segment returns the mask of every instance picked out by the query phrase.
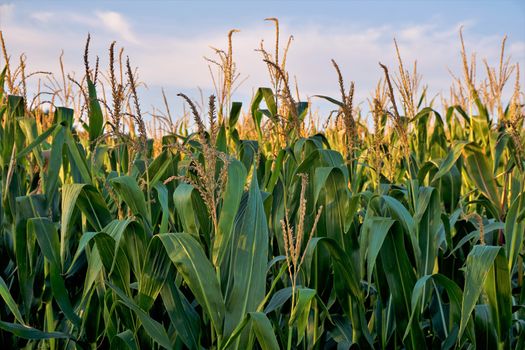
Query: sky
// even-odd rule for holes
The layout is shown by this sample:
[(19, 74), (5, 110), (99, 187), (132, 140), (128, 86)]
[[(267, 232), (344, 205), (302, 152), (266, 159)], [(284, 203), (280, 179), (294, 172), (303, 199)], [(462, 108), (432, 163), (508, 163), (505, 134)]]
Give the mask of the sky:
[[(282, 43), (290, 34), (294, 37), (289, 53), (287, 67), (291, 77), (296, 77), (302, 99), (316, 94), (338, 96), (337, 77), (330, 62), (332, 58), (337, 61), (347, 82), (355, 81), (356, 99), (365, 109), (366, 101), (382, 73), (377, 62), (382, 61), (394, 70), (396, 66), (393, 38), (397, 39), (401, 53), (406, 65), (417, 62), (423, 85), (429, 85), (430, 94), (447, 93), (452, 80), (449, 70), (461, 75), (459, 28), (463, 27), (467, 50), (477, 52), (479, 75), (482, 68), (481, 59), (485, 58), (493, 65), (497, 65), (502, 37), (507, 34), (507, 52), (513, 61), (525, 68), (525, 1), (305, 1), (67, 1), (0, 1), (0, 28), (3, 32), (10, 55), (15, 58), (24, 53), (27, 57), (28, 71), (41, 70), (59, 72), (59, 55), (63, 49), (66, 72), (77, 72), (77, 77), (83, 70), (83, 52), (87, 33), (91, 34), (91, 57), (100, 56), (101, 66), (106, 68), (109, 44), (114, 40), (124, 48), (133, 66), (137, 66), (140, 79), (148, 85), (139, 91), (143, 108), (162, 107), (161, 89), (165, 88), (173, 114), (180, 114), (182, 106), (176, 94), (181, 91), (198, 100), (200, 88), (206, 95), (213, 92), (213, 85), (204, 56), (213, 57), (212, 47), (227, 48), (227, 32), (231, 29), (241, 30), (233, 36), (234, 57), (242, 80), (246, 79), (236, 92), (233, 99), (243, 101), (246, 107), (256, 87), (270, 85), (266, 67), (259, 52), (255, 51), (263, 40), (272, 51), (274, 39), (273, 24), (263, 20), (268, 17), (279, 17)], [(313, 109), (327, 110), (327, 103), (313, 97)]]

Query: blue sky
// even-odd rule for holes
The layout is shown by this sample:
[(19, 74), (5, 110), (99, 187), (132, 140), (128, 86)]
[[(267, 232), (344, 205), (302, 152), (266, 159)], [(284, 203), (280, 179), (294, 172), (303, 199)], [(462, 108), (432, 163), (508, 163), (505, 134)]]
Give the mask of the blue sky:
[[(481, 59), (486, 58), (492, 64), (497, 64), (502, 36), (508, 34), (507, 51), (514, 61), (525, 67), (525, 1), (259, 1), (85, 1), (4, 1), (0, 8), (0, 27), (6, 36), (8, 48), (13, 58), (24, 52), (27, 56), (29, 69), (59, 71), (58, 56), (63, 49), (67, 71), (82, 72), (82, 56), (86, 33), (92, 34), (92, 55), (100, 55), (103, 65), (107, 60), (107, 49), (113, 40), (124, 46), (134, 65), (138, 66), (141, 78), (149, 87), (141, 90), (142, 102), (145, 109), (161, 105), (160, 88), (165, 87), (176, 114), (180, 104), (174, 95), (181, 90), (198, 98), (197, 87), (207, 93), (212, 92), (212, 83), (204, 56), (214, 56), (209, 46), (225, 48), (228, 29), (241, 29), (234, 37), (235, 58), (242, 77), (247, 79), (238, 90), (235, 99), (248, 102), (255, 87), (269, 84), (265, 66), (256, 50), (262, 38), (271, 48), (274, 33), (272, 25), (262, 19), (275, 16), (280, 19), (283, 43), (288, 35), (294, 36), (289, 56), (289, 73), (297, 78), (301, 94), (305, 96), (320, 94), (337, 96), (337, 81), (330, 63), (331, 57), (337, 60), (347, 81), (355, 80), (357, 101), (365, 101), (381, 74), (377, 61), (383, 62), (394, 68), (395, 56), (392, 39), (396, 36), (406, 65), (417, 59), (423, 85), (428, 84), (432, 94), (446, 93), (451, 81), (448, 69), (460, 73), (458, 29), (463, 26), (467, 49), (477, 53), (480, 78), (482, 73)], [(314, 108), (327, 108), (318, 100), (314, 100)]]

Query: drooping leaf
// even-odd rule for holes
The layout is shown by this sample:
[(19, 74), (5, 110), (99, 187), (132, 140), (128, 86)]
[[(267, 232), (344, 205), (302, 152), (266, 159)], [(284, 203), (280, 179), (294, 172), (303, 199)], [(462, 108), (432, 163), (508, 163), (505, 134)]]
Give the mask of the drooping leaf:
[(21, 338), (34, 340), (53, 339), (66, 339), (71, 337), (65, 333), (59, 332), (44, 332), (34, 328), (20, 324), (11, 323), (5, 322), (0, 320), (0, 328), (8, 332), (12, 333), (16, 336)]
[(486, 197), (488, 198), (498, 211), (500, 211), (500, 195), (496, 180), (492, 172), (492, 168), (489, 163), (488, 159), (479, 148), (469, 145), (463, 151), (465, 158), (466, 173), (476, 186), (479, 191)]
[(117, 294), (123, 304), (134, 312), (138, 317), (142, 325), (148, 334), (153, 340), (166, 349), (172, 349), (172, 344), (163, 326), (157, 321), (153, 319), (143, 310), (130, 298), (121, 290), (116, 286), (108, 282), (109, 287)]
[(11, 294), (7, 285), (2, 277), (0, 275), (0, 295), (17, 321), (21, 324), (23, 325), (25, 324), (22, 316), (15, 301), (11, 295)]

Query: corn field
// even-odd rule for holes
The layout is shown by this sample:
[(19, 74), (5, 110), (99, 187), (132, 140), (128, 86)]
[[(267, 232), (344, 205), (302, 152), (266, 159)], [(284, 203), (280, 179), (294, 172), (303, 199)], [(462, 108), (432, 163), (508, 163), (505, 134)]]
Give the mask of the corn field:
[[(26, 71), (24, 55), (18, 63), (8, 52), (8, 32), (1, 38), (5, 65), (0, 76), (0, 341), (4, 349), (372, 349), (525, 349), (524, 233), (525, 229), (525, 130), (519, 67), (506, 60), (503, 41), (499, 65), (484, 64), (485, 77), (479, 77), (460, 36), (463, 71), (454, 78), (450, 93), (439, 101), (428, 97), (416, 69), (408, 70), (397, 45), (398, 67), (377, 66), (383, 77), (368, 101), (368, 111), (354, 103), (354, 83), (345, 82), (337, 62), (332, 60), (334, 84), (340, 88), (340, 96), (316, 96), (301, 102), (296, 84), (289, 76), (285, 58), (290, 44), (279, 47), (278, 19), (268, 19), (276, 25), (276, 49), (259, 48), (268, 69), (268, 86), (258, 88), (248, 106), (235, 101), (234, 90), (239, 81), (232, 48), (234, 30), (228, 34), (227, 48), (210, 59), (216, 92), (204, 106), (181, 92), (188, 110), (174, 122), (166, 101), (166, 111), (149, 117), (142, 111), (138, 95), (142, 86), (130, 61), (112, 42), (106, 69), (92, 63), (88, 39), (84, 55), (85, 71), (81, 79)], [(335, 111), (322, 119), (311, 111), (316, 98), (330, 101)], [(30, 99), (26, 81), (38, 77), (57, 89), (39, 91)], [(503, 90), (506, 85), (513, 91), (506, 102)]]

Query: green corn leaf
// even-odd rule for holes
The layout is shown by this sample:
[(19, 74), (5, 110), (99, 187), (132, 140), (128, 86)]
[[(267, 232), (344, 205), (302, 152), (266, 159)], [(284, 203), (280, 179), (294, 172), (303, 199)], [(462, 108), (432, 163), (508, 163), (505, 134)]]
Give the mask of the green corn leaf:
[(454, 144), (452, 148), (449, 152), (444, 160), (440, 164), (438, 172), (432, 177), (431, 183), (433, 183), (448, 173), (460, 157), (463, 150), (468, 143), (468, 142), (464, 141), (460, 141)]
[(73, 223), (72, 219), (75, 211), (78, 207), (96, 231), (100, 231), (109, 222), (110, 214), (104, 199), (100, 194), (93, 186), (86, 184), (65, 184), (62, 188), (62, 197), (61, 208), (62, 216), (60, 232), (60, 257), (63, 268), (68, 256), (69, 242), (73, 233), (71, 232)]
[[(291, 287), (287, 287), (282, 289), (281, 289), (274, 293), (268, 304), (264, 309), (264, 314), (268, 314), (276, 310), (281, 307), (291, 298), (292, 294), (292, 289)], [(283, 265), (284, 268), (288, 267), (285, 265)]]
[(102, 112), (99, 101), (98, 101), (96, 89), (94, 83), (87, 77), (88, 92), (89, 98), (89, 138), (91, 142), (93, 142), (102, 135), (104, 126), (104, 121)]
[(81, 321), (79, 317), (75, 312), (72, 305), (63, 279), (61, 273), (61, 265), (60, 260), (58, 235), (55, 224), (50, 221), (46, 218), (34, 218), (28, 220), (27, 225), (28, 231), (33, 233), (36, 237), (40, 247), (44, 255), (50, 264), (50, 274), (51, 286), (55, 299), (67, 318), (77, 326), (79, 325)]
[(516, 265), (518, 256), (523, 248), (524, 235), (525, 229), (525, 206), (525, 194), (523, 193), (515, 199), (507, 213), (504, 229), (505, 237), (505, 247), (508, 259), (509, 269), (511, 273)]
[(16, 302), (11, 295), (9, 291), (9, 289), (3, 278), (0, 275), (0, 295), (11, 312), (14, 316), (15, 318), (20, 324), (25, 325), (25, 323), (21, 314), (19, 310)]
[(229, 128), (234, 128), (236, 125), (239, 118), (241, 112), (242, 104), (241, 102), (232, 102), (232, 105), (230, 111), (230, 115), (228, 120), (228, 124)]
[(158, 201), (160, 205), (162, 213), (161, 214), (161, 220), (159, 228), (159, 233), (164, 233), (168, 232), (168, 227), (170, 215), (169, 210), (168, 190), (166, 186), (162, 182), (158, 182), (152, 187), (156, 190), (157, 194)]
[(111, 341), (110, 349), (113, 350), (122, 349), (137, 350), (139, 349), (136, 343), (135, 338), (132, 332), (128, 329), (116, 335)]
[(414, 349), (425, 345), (423, 333), (418, 323), (409, 324), (409, 319), (411, 312), (411, 297), (412, 291), (416, 283), (416, 275), (407, 255), (404, 243), (402, 230), (400, 225), (396, 225), (386, 237), (380, 252), (381, 262), (392, 297), (396, 319), (396, 328), (400, 336), (403, 336), (404, 330), (409, 328), (409, 336), (404, 343), (407, 348)]
[(206, 312), (212, 323), (215, 330), (218, 334), (222, 334), (222, 330), (225, 311), (225, 306), (219, 284), (212, 266), (199, 244), (190, 234), (184, 233), (168, 233), (155, 236), (153, 239), (161, 239), (169, 257), (193, 293), (196, 299)]
[[(422, 262), (421, 260), (420, 267), (419, 276), (429, 275), (433, 272), (435, 261), (437, 257), (438, 249), (440, 243), (439, 232), (442, 226), (441, 215), (441, 207), (437, 190), (430, 188), (420, 188), (417, 206), (416, 218), (418, 225), (418, 238)], [(420, 208), (425, 208), (422, 214), (419, 213)]]
[(117, 294), (123, 304), (134, 312), (140, 320), (141, 323), (147, 333), (153, 340), (166, 349), (172, 349), (173, 345), (170, 340), (163, 326), (157, 321), (153, 319), (119, 288), (107, 281), (108, 286)]
[[(225, 333), (230, 334), (247, 313), (256, 311), (258, 306), (265, 296), (265, 275), (267, 263), (268, 247), (268, 232), (267, 221), (264, 211), (262, 199), (256, 176), (253, 176), (249, 191), (246, 200), (235, 221), (235, 227), (232, 238), (232, 244), (229, 268), (228, 272), (230, 276), (225, 293), (226, 310), (225, 327)], [(245, 336), (238, 339), (244, 344), (240, 346), (245, 348)]]
[(104, 232), (99, 232), (94, 238), (105, 272), (110, 278), (112, 283), (119, 287), (122, 290), (129, 293), (130, 277), (130, 268), (128, 259), (123, 250), (115, 239), (110, 235)]
[(142, 268), (139, 282), (138, 299), (138, 306), (147, 311), (152, 307), (155, 300), (162, 288), (170, 270), (170, 265), (169, 258), (162, 247), (162, 243), (158, 240), (151, 240), (147, 249), (143, 268)]
[(467, 257), (466, 265), (465, 282), (463, 297), (460, 326), (458, 338), (461, 339), (466, 328), (467, 323), (474, 308), (477, 303), (490, 269), (493, 264), (500, 249), (500, 247), (490, 246), (485, 246), (475, 245)]
[(138, 185), (136, 180), (130, 176), (122, 176), (111, 179), (110, 182), (117, 192), (135, 215), (139, 215), (150, 223), (151, 218), (148, 212), (146, 203), (143, 192)]
[(169, 168), (171, 167), (173, 159), (168, 151), (165, 150), (158, 155), (153, 160), (148, 166), (147, 171), (143, 173), (142, 179), (149, 182), (149, 187), (155, 187), (161, 180), (165, 175)]
[(493, 324), (496, 330), (501, 348), (505, 343), (510, 344), (510, 334), (512, 323), (512, 299), (511, 280), (509, 270), (508, 261), (505, 255), (505, 251), (500, 249), (494, 260), (494, 264), (490, 268), (484, 285), (484, 289), (488, 299), (489, 308)]
[(280, 349), (280, 348), (271, 323), (267, 316), (263, 313), (259, 312), (250, 312), (249, 314), (252, 322), (252, 327), (259, 343), (259, 344), (263, 350), (276, 350)]
[[(316, 170), (314, 180), (315, 202), (319, 205), (323, 205), (323, 212), (321, 215), (324, 217), (325, 229), (327, 236), (337, 241), (344, 250), (349, 249), (348, 244), (348, 237), (346, 234), (348, 223), (352, 219), (347, 217), (350, 205), (349, 196), (349, 192), (347, 188), (344, 174), (340, 167), (321, 167)], [(319, 200), (319, 194), (322, 192), (324, 196), (323, 200)]]
[(222, 347), (223, 350), (229, 349), (239, 336), (243, 332), (247, 325), (251, 324), (260, 346), (265, 350), (275, 350), (280, 349), (278, 342), (272, 327), (271, 323), (265, 313), (257, 312), (252, 312), (247, 314), (235, 329)]
[(257, 89), (257, 90), (255, 95), (252, 100), (250, 109), (254, 124), (260, 140), (262, 139), (261, 123), (263, 115), (263, 112), (259, 108), (263, 98), (268, 109), (268, 113), (270, 118), (274, 118), (277, 113), (277, 107), (275, 103), (275, 98), (273, 92), (270, 88), (265, 88), (261, 87)]
[(44, 190), (49, 203), (52, 203), (53, 199), (57, 192), (58, 187), (58, 183), (60, 170), (62, 166), (62, 152), (65, 141), (65, 133), (66, 129), (64, 127), (60, 127), (55, 135), (54, 135), (52, 144), (50, 154), (49, 164), (44, 182)]
[(312, 289), (306, 288), (298, 288), (296, 292), (297, 294), (297, 298), (296, 305), (292, 312), (290, 316), (289, 324), (292, 325), (296, 323), (298, 335), (297, 342), (297, 346), (301, 343), (305, 335), (305, 333), (311, 308), (311, 304), (316, 295), (316, 291)]
[(213, 248), (213, 262), (215, 266), (220, 266), (224, 258), (227, 249), (231, 241), (235, 218), (238, 212), (246, 178), (246, 171), (242, 163), (234, 159), (228, 166), (228, 177), (223, 196), (223, 204), (219, 218), (219, 229), (215, 237)]
[(55, 124), (50, 127), (44, 132), (39, 135), (26, 147), (17, 154), (16, 158), (17, 160), (22, 158), (28, 154), (32, 151), (49, 137), (57, 130), (62, 126), (60, 126)]
[[(457, 330), (461, 315), (461, 305), (463, 293), (457, 284), (445, 276), (440, 274), (422, 276), (416, 283), (412, 291), (411, 304), (412, 311), (410, 317), (409, 324), (403, 336), (404, 341), (408, 335), (413, 323), (417, 321), (418, 316), (423, 308), (422, 301), (425, 290), (431, 282), (444, 288), (447, 293), (449, 301), (448, 309), (449, 311), (447, 321), (445, 311), (448, 305), (444, 305), (443, 300), (439, 295), (437, 298), (439, 305), (439, 319), (442, 323), (446, 333), (445, 334), (446, 336), (457, 337), (457, 332), (455, 335), (454, 330)], [(433, 290), (437, 293), (437, 288)]]
[(34, 328), (27, 326), (19, 324), (5, 322), (0, 320), (0, 329), (2, 329), (13, 334), (18, 337), (25, 339), (37, 340), (50, 339), (64, 339), (71, 338), (70, 336), (64, 333), (60, 332), (44, 332)]
[(48, 204), (44, 195), (31, 195), (17, 197), (15, 202), (16, 218), (13, 242), (13, 246), (19, 284), (20, 295), (22, 302), (22, 312), (26, 320), (29, 319), (33, 294), (33, 284), (35, 277), (33, 271), (34, 261), (34, 257), (33, 253), (37, 247), (36, 236), (27, 230), (27, 223), (29, 219), (36, 217), (42, 217), (46, 216)]
[(362, 228), (360, 239), (361, 261), (366, 261), (367, 280), (369, 289), (371, 284), (372, 276), (376, 261), (386, 236), (395, 221), (388, 218), (370, 216), (365, 218)]
[(492, 172), (491, 167), (487, 158), (478, 147), (470, 145), (463, 150), (465, 157), (465, 164), (467, 171), (466, 173), (476, 186), (479, 191), (486, 197), (487, 197), (492, 204), (498, 211), (501, 216), (500, 195), (495, 178)]
[(320, 95), (314, 95), (314, 97), (316, 97), (324, 99), (340, 107), (343, 107), (343, 103), (335, 99), (328, 96)]
[(81, 179), (83, 183), (91, 183), (91, 176), (88, 165), (86, 160), (85, 153), (81, 145), (76, 142), (71, 130), (65, 128), (65, 143), (67, 144), (70, 157), (71, 165), (75, 167), (78, 171)]
[(0, 73), (0, 100), (3, 98), (5, 90), (4, 87), (5, 80), (6, 74), (8, 68), (7, 64), (6, 64), (3, 69)]
[(201, 331), (199, 315), (176, 286), (173, 280), (168, 277), (168, 278), (161, 291), (161, 297), (172, 324), (186, 346), (191, 349), (199, 349), (199, 340)]
[(362, 341), (362, 337), (366, 342), (367, 346), (371, 346), (373, 341), (368, 329), (364, 315), (364, 307), (362, 303), (363, 298), (360, 284), (358, 267), (354, 266), (353, 261), (335, 240), (327, 237), (313, 237), (307, 248), (304, 264), (309, 267), (312, 263), (314, 254), (318, 246), (321, 246), (329, 252), (332, 263), (334, 267), (334, 274), (339, 277), (335, 281), (336, 293), (340, 303), (344, 305), (347, 316), (352, 318), (352, 325), (355, 335), (354, 342)]
[(394, 219), (400, 223), (409, 237), (414, 254), (416, 258), (416, 264), (419, 271), (420, 265), (422, 253), (421, 251), (418, 238), (416, 234), (416, 224), (413, 218), (408, 210), (396, 199), (387, 195), (381, 197), (385, 202), (393, 219)]
[(136, 276), (140, 276), (144, 262), (144, 253), (147, 249), (148, 245), (148, 240), (146, 235), (145, 226), (134, 220), (130, 219), (124, 220), (113, 220), (102, 230), (110, 235), (117, 242), (117, 246), (123, 249), (127, 258), (131, 262), (131, 266), (133, 270), (133, 274)]
[(194, 237), (199, 238), (199, 225), (195, 209), (193, 203), (193, 196), (197, 195), (195, 188), (191, 185), (184, 183), (180, 183), (177, 187), (173, 194), (173, 200), (176, 211), (181, 221), (184, 232), (192, 234)]

